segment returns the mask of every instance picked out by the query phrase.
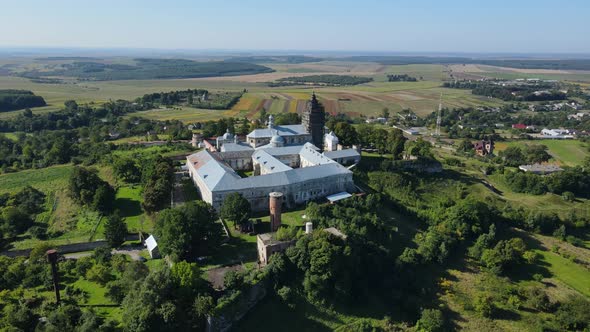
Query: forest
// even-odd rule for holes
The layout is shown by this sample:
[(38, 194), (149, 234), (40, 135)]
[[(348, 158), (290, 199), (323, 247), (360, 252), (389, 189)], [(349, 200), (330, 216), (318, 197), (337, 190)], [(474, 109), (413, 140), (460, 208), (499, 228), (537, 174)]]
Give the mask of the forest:
[(272, 72), (273, 70), (264, 66), (243, 62), (218, 61), (200, 62), (182, 59), (159, 59), (140, 58), (134, 59), (135, 65), (111, 64), (98, 62), (84, 61), (77, 61), (72, 63), (64, 64), (59, 68), (52, 71), (42, 71), (35, 70), (27, 71), (17, 74), (23, 77), (34, 79), (52, 76), (74, 77), (80, 80), (100, 81), (119, 80), (157, 79), (178, 78), (190, 78), (224, 76), (254, 74)]
[(325, 74), (321, 75), (315, 75), (299, 77), (290, 77), (278, 79), (277, 82), (268, 83), (268, 85), (273, 87), (278, 86), (294, 85), (303, 84), (313, 84), (334, 86), (355, 85), (367, 83), (372, 81), (373, 79), (368, 77), (364, 77), (344, 75), (334, 75)]
[(46, 106), (46, 103), (43, 97), (35, 95), (33, 92), (26, 90), (15, 90), (10, 89), (6, 90), (0, 90), (0, 112), (16, 110), (28, 108)]
[(203, 89), (186, 89), (188, 90), (154, 93), (145, 95), (140, 99), (141, 103), (146, 104), (150, 103), (164, 105), (173, 105), (183, 103), (196, 108), (217, 109), (229, 109), (238, 102), (242, 95), (242, 92), (225, 92), (211, 93), (207, 90)]
[(538, 101), (561, 100), (567, 99), (567, 94), (559, 90), (555, 84), (547, 83), (543, 83), (532, 85), (502, 85), (486, 82), (462, 81), (457, 81), (453, 82), (447, 82), (443, 83), (443, 86), (448, 88), (465, 89), (471, 89), (473, 94), (497, 98), (507, 101)]

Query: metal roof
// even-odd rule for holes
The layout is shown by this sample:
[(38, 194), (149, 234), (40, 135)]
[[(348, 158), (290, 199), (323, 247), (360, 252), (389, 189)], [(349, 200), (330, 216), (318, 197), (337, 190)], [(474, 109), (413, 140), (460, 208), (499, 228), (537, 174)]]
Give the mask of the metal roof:
[(145, 244), (147, 248), (150, 252), (158, 246), (156, 245), (158, 245), (154, 236), (152, 235), (151, 235), (145, 240)]
[(267, 174), (268, 173), (281, 172), (291, 170), (292, 168), (286, 165), (282, 162), (271, 155), (264, 150), (257, 150), (252, 156), (253, 160), (260, 165), (260, 167), (265, 169)]
[(187, 157), (187, 161), (190, 165), (188, 166), (193, 168), (206, 185), (206, 186), (212, 190), (221, 183), (230, 180), (240, 179), (241, 177), (230, 167), (222, 161), (217, 159), (212, 153), (207, 150), (202, 151)]
[(326, 197), (330, 202), (334, 202), (351, 197), (353, 196), (350, 193), (346, 192), (340, 192)]
[[(307, 154), (308, 158), (316, 158), (318, 162), (313, 166), (293, 169), (285, 165), (272, 156), (265, 150), (257, 150), (256, 153), (267, 156), (277, 161), (287, 169), (263, 175), (241, 178), (235, 171), (209, 151), (205, 150), (188, 156), (187, 161), (188, 165), (205, 184), (210, 191), (223, 191), (240, 190), (262, 188), (278, 188), (292, 184), (317, 179), (323, 179), (343, 174), (351, 174), (351, 171), (330, 159), (317, 152), (312, 144), (307, 143), (300, 152)], [(272, 164), (276, 167), (281, 167), (283, 166)]]
[(277, 134), (280, 136), (289, 136), (304, 135), (308, 134), (304, 126), (300, 124), (292, 125), (275, 126), (271, 129), (267, 128), (256, 129), (247, 135), (248, 138), (269, 138)]
[(304, 146), (302, 145), (296, 145), (280, 147), (271, 147), (273, 146), (269, 144), (256, 148), (257, 152), (259, 150), (263, 150), (269, 154), (273, 156), (295, 155), (299, 154), (299, 153)]
[(327, 157), (332, 159), (339, 158), (355, 157), (359, 157), (361, 155), (354, 149), (342, 149), (344, 150), (328, 151), (324, 152), (323, 154)]
[(319, 165), (329, 163), (334, 163), (336, 162), (321, 153), (320, 153), (314, 145), (310, 143), (306, 143), (303, 148), (300, 152), (300, 157), (306, 160), (310, 163), (314, 165)]
[(225, 152), (244, 151), (249, 151), (254, 149), (250, 146), (246, 144), (242, 143), (224, 143), (221, 148), (221, 152)]

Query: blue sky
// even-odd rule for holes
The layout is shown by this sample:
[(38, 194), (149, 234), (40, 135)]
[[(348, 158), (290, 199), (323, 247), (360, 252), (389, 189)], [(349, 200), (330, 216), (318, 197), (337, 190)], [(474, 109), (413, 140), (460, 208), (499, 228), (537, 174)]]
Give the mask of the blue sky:
[(334, 0), (273, 1), (269, 0), (160, 0), (17, 0), (0, 0), (0, 46), (97, 47), (134, 48), (255, 50), (335, 50), (413, 52), (499, 52), (522, 53), (590, 53), (590, 0), (511, 0), (466, 1), (462, 0), (364, 0), (360, 1)]

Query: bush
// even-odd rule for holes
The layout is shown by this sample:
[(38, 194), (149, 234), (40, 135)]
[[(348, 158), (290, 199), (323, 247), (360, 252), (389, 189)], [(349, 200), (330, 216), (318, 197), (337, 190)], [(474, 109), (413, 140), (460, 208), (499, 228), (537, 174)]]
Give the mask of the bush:
[(551, 304), (549, 299), (547, 295), (541, 288), (537, 287), (532, 287), (525, 290), (523, 297), (525, 297), (526, 305), (536, 310), (543, 311), (547, 311), (551, 308)]
[(46, 228), (44, 227), (38, 226), (34, 226), (29, 229), (29, 232), (33, 238), (41, 240), (43, 240), (47, 238)]
[(291, 288), (286, 286), (282, 286), (277, 292), (278, 296), (291, 308), (295, 307), (294, 306), (294, 296), (293, 292)]
[(443, 331), (445, 322), (444, 317), (441, 311), (437, 309), (424, 309), (421, 314), (421, 318), (417, 321), (416, 328), (417, 331), (432, 332)]
[(575, 196), (572, 192), (568, 191), (566, 191), (562, 193), (562, 198), (564, 201), (571, 202), (575, 201)]
[(96, 264), (86, 272), (86, 278), (87, 280), (96, 282), (102, 285), (107, 285), (105, 284), (111, 280), (112, 280), (112, 276), (110, 272), (110, 269), (105, 266), (101, 264)]
[(576, 237), (571, 235), (569, 235), (566, 237), (566, 241), (571, 244), (577, 247), (582, 247), (582, 249), (585, 245), (584, 241), (579, 238)]
[(494, 300), (492, 296), (488, 294), (479, 294), (475, 299), (474, 308), (477, 313), (483, 317), (490, 318), (495, 314), (496, 307), (493, 301)]

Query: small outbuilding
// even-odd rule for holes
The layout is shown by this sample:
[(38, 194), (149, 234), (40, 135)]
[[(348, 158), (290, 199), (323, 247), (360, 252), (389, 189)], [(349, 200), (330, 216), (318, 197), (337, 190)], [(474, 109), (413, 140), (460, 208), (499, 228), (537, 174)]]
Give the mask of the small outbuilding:
[(159, 258), (161, 257), (159, 251), (158, 245), (156, 240), (154, 236), (150, 235), (145, 241), (145, 245), (151, 258), (154, 259)]

